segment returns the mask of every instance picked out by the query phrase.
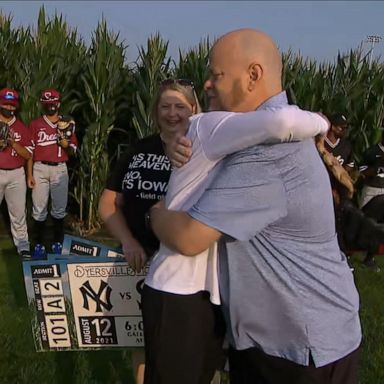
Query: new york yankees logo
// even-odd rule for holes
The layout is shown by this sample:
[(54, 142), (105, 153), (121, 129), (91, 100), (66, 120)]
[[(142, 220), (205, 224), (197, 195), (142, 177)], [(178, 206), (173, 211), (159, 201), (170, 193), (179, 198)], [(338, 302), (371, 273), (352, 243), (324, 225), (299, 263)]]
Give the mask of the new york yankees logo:
[(83, 297), (83, 307), (87, 310), (89, 310), (89, 303), (88, 299), (92, 299), (96, 306), (95, 312), (103, 312), (103, 308), (109, 312), (113, 306), (110, 300), (112, 289), (105, 281), (101, 280), (99, 288), (97, 292), (93, 289), (88, 279), (81, 287), (80, 291)]

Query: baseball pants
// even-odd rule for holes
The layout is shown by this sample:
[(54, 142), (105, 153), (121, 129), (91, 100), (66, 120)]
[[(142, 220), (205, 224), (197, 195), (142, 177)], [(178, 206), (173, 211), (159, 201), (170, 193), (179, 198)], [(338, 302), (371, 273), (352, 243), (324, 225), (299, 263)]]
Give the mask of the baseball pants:
[(35, 186), (32, 191), (33, 210), (32, 213), (33, 219), (37, 221), (44, 221), (47, 219), (48, 211), (48, 207), (49, 195), (51, 198), (51, 209), (50, 213), (53, 218), (58, 219), (62, 219), (65, 217), (68, 198), (68, 173), (66, 163), (60, 163), (54, 166), (45, 164), (39, 161), (34, 163), (33, 168), (33, 173), (35, 180)]
[(0, 170), (0, 204), (5, 197), (8, 208), (10, 219), (12, 238), (19, 254), (22, 250), (28, 250), (29, 252), (30, 246), (28, 236), (26, 218), (26, 188), (27, 190), (24, 167), (11, 170)]

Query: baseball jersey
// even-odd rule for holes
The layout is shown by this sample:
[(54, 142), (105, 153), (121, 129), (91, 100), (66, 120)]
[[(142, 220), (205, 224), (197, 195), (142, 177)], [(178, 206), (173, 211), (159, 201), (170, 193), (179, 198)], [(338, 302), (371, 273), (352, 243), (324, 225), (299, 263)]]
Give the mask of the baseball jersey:
[[(32, 136), (30, 132), (26, 126), (19, 120), (14, 117), (8, 124), (10, 127), (10, 132), (13, 139), (21, 145), (25, 147), (30, 153), (33, 153), (33, 147)], [(25, 165), (26, 160), (22, 157), (17, 154), (16, 150), (9, 146), (0, 152), (0, 169), (12, 169), (19, 168)]]
[(106, 188), (115, 192), (122, 193), (124, 202), (123, 213), (130, 229), (133, 235), (140, 243), (143, 247), (154, 251), (158, 249), (159, 243), (157, 239), (152, 232), (146, 228), (145, 221), (145, 214), (149, 209), (153, 205), (161, 199), (166, 193), (168, 186), (168, 182), (171, 172), (171, 164), (164, 152), (163, 146), (159, 135), (154, 135), (141, 140), (137, 144), (133, 150), (126, 152), (116, 165), (113, 172), (107, 182)]
[[(57, 125), (49, 121), (49, 119), (44, 115), (30, 122), (29, 127), (33, 137), (34, 149), (33, 161), (46, 161), (59, 163), (68, 161), (69, 158), (67, 153), (57, 142)], [(75, 152), (77, 150), (78, 142), (77, 138), (74, 132), (73, 132), (69, 140), (69, 144)]]
[(324, 144), (325, 148), (328, 152), (332, 153), (342, 166), (347, 166), (353, 168), (355, 164), (354, 161), (352, 151), (352, 146), (348, 139), (338, 139), (334, 144), (325, 136)]
[(380, 143), (372, 147), (367, 150), (364, 156), (364, 168), (369, 167), (375, 167), (375, 176), (366, 179), (366, 185), (373, 187), (380, 188), (384, 188), (384, 144)]

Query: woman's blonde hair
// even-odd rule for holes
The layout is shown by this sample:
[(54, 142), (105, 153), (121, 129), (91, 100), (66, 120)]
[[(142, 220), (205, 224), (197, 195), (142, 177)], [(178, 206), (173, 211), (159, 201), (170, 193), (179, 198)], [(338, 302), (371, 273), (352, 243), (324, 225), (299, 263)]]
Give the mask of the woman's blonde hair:
[(170, 90), (176, 91), (182, 94), (186, 99), (193, 109), (195, 114), (201, 113), (201, 107), (199, 102), (192, 82), (182, 79), (168, 79), (163, 81), (160, 85), (157, 93), (155, 98), (152, 110), (152, 117), (156, 127), (159, 132), (160, 130), (157, 117), (158, 111), (158, 107), (160, 100), (161, 96), (165, 91)]

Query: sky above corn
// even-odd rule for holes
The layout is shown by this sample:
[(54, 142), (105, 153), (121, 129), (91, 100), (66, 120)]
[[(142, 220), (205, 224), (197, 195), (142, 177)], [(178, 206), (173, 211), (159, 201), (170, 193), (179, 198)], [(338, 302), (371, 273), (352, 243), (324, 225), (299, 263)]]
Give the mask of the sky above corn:
[(215, 38), (231, 30), (246, 27), (259, 29), (271, 35), (283, 51), (292, 50), (319, 61), (333, 61), (339, 51), (346, 52), (361, 45), (364, 52), (368, 53), (372, 46), (366, 40), (368, 35), (382, 36), (383, 40), (374, 46), (374, 56), (380, 56), (384, 60), (384, 2), (378, 1), (0, 1), (0, 9), (7, 15), (12, 14), (14, 26), (36, 26), (39, 8), (44, 4), (47, 15), (61, 14), (68, 23), (77, 30), (88, 44), (99, 20), (104, 16), (110, 29), (119, 34), (121, 39), (127, 46), (127, 60), (135, 60), (138, 55), (137, 46), (145, 45), (148, 37), (159, 31), (164, 39), (169, 41), (169, 54), (177, 59), (179, 49), (186, 50), (197, 45), (202, 38), (209, 37), (212, 42)]

